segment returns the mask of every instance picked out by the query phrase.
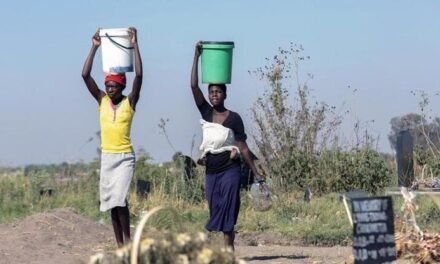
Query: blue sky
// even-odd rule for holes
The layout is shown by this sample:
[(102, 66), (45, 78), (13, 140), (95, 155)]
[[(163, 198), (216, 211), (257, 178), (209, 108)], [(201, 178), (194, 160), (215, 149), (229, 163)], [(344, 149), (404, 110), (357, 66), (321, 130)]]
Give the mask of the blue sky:
[[(132, 138), (135, 149), (144, 148), (158, 162), (171, 159), (173, 151), (158, 127), (160, 118), (169, 118), (168, 134), (175, 148), (189, 155), (193, 136), (197, 145), (200, 141), (199, 115), (193, 101), (189, 86), (189, 78), (195, 42), (199, 40), (235, 40), (233, 72), (233, 81), (228, 90), (227, 106), (242, 115), (249, 134), (252, 127), (249, 110), (258, 95), (262, 94), (264, 83), (249, 75), (248, 71), (264, 65), (264, 58), (275, 54), (279, 46), (288, 47), (290, 42), (302, 44), (311, 59), (301, 69), (302, 73), (312, 72), (315, 77), (310, 83), (315, 98), (336, 106), (345, 105), (351, 112), (346, 118), (343, 131), (349, 141), (352, 136), (350, 125), (357, 119), (362, 121), (375, 120), (368, 128), (379, 137), (379, 150), (389, 152), (390, 148), (386, 137), (390, 129), (389, 122), (392, 117), (417, 111), (418, 98), (411, 95), (410, 90), (424, 90), (433, 95), (440, 90), (439, 74), (440, 58), (439, 15), (440, 3), (436, 1), (269, 1), (232, 0), (218, 1), (173, 0), (149, 1), (80, 0), (74, 1), (17, 1), (2, 2), (0, 10), (0, 28), (2, 33), (0, 48), (3, 99), (0, 105), (0, 166), (84, 160), (88, 161), (96, 157), (97, 141), (85, 142), (99, 130), (97, 105), (86, 89), (81, 77), (82, 66), (91, 46), (91, 37), (98, 27), (109, 28), (134, 26), (138, 29), (140, 49), (144, 65), (144, 84), (132, 131)], [(98, 51), (92, 73), (98, 83), (102, 84), (101, 57)], [(438, 116), (440, 111), (437, 96), (432, 96), (432, 113)], [(351, 93), (348, 85), (358, 92)]]

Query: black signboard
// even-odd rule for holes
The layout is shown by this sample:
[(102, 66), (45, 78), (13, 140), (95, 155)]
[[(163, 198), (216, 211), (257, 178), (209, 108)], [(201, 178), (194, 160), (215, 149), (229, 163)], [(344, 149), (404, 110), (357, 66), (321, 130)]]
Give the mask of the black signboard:
[(394, 230), (394, 217), (391, 197), (366, 197), (364, 198), (355, 198), (351, 199), (353, 220), (353, 253), (355, 264), (377, 264), (392, 263), (396, 258), (396, 254)]

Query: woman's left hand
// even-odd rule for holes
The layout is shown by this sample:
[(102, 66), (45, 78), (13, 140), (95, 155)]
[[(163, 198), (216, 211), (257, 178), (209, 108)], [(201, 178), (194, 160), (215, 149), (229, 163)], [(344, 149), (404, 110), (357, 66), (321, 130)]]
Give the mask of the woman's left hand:
[(137, 32), (136, 28), (132, 27), (129, 27), (129, 28), (128, 32), (130, 41), (132, 44), (136, 44), (137, 42)]
[(265, 181), (266, 179), (267, 178), (263, 175), (259, 173), (256, 173), (255, 175), (255, 179), (258, 181)]

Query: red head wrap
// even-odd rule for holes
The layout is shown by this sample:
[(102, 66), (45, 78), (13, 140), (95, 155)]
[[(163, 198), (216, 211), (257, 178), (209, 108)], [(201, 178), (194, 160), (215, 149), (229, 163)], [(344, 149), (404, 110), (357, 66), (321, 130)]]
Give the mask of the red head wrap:
[(121, 85), (126, 86), (126, 78), (125, 74), (119, 74), (115, 75), (111, 74), (108, 74), (105, 78), (105, 84), (110, 81), (113, 81)]

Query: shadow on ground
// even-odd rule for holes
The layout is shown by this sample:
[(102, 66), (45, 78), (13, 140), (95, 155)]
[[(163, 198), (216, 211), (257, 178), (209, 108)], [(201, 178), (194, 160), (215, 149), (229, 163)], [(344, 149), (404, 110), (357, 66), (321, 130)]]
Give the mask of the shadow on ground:
[(243, 260), (248, 261), (252, 261), (256, 260), (263, 261), (281, 259), (285, 259), (294, 260), (305, 259), (309, 257), (305, 256), (299, 255), (301, 256), (294, 255), (290, 255), (288, 256), (258, 256), (248, 257), (244, 257)]

